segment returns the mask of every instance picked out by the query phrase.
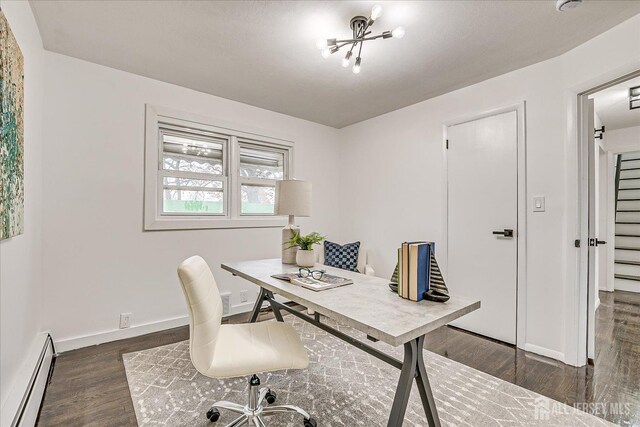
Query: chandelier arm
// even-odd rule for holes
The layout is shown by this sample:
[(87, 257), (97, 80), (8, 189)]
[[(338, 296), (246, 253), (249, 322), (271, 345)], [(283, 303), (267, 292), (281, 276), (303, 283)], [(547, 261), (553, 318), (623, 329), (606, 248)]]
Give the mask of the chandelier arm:
[(366, 35), (367, 29), (368, 29), (370, 25), (368, 23), (362, 28), (361, 35), (358, 37), (360, 38), (364, 37)]
[(371, 26), (372, 26), (375, 21), (371, 19), (371, 16), (370, 16), (367, 21), (367, 22), (363, 28), (362, 32), (363, 34), (364, 35), (367, 29)]
[(356, 43), (363, 39), (359, 38), (357, 39), (350, 39), (340, 40), (336, 40), (336, 43), (340, 44), (341, 42), (343, 45), (347, 44)]
[[(336, 43), (341, 45), (338, 47), (342, 47), (345, 45), (352, 43), (356, 44), (361, 42), (364, 41), (374, 40), (385, 37), (384, 33), (378, 35), (369, 37), (360, 36), (360, 37), (356, 39), (352, 39), (336, 40)], [(365, 36), (371, 33), (372, 32), (368, 32), (364, 34)]]
[(338, 41), (336, 45), (337, 48), (340, 48), (350, 44), (354, 41), (351, 40), (347, 40), (343, 41)]
[(367, 37), (360, 40), (364, 41), (374, 40), (385, 37), (385, 35), (384, 34), (380, 34), (375, 36), (369, 37)]

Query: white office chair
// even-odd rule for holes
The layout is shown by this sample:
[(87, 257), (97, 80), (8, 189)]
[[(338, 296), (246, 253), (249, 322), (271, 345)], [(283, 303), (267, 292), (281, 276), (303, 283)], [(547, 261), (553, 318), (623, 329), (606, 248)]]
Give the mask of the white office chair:
[(241, 415), (226, 427), (237, 427), (250, 423), (258, 427), (265, 427), (263, 416), (285, 412), (296, 412), (304, 417), (304, 427), (316, 427), (316, 422), (301, 408), (291, 405), (267, 406), (275, 402), (276, 394), (267, 388), (259, 389), (260, 380), (254, 373), (291, 369), (303, 369), (308, 367), (309, 362), (307, 353), (292, 325), (280, 322), (266, 322), (230, 325), (221, 325), (223, 309), (221, 298), (214, 278), (206, 262), (200, 256), (193, 256), (181, 263), (178, 272), (189, 310), (190, 324), (190, 356), (193, 364), (200, 373), (210, 378), (225, 378), (252, 375), (249, 381), (248, 404), (242, 405), (226, 401), (215, 402), (207, 413), (207, 418), (214, 423), (220, 416), (219, 409), (225, 409)]

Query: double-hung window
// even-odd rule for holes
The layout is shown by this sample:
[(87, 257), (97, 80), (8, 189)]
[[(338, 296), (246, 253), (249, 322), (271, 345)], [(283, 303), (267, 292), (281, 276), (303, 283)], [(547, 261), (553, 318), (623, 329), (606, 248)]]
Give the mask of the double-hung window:
[(163, 215), (227, 215), (227, 205), (226, 201), (228, 177), (226, 171), (227, 164), (226, 156), (229, 139), (223, 136), (173, 127), (164, 126), (159, 129), (162, 151), (162, 167), (160, 171), (161, 185), (157, 186), (162, 193), (160, 210)]
[(276, 181), (292, 177), (293, 143), (286, 139), (263, 134), (261, 131), (238, 129), (234, 125), (215, 123), (208, 119), (170, 111), (147, 105), (145, 161), (145, 230), (258, 227), (283, 226), (285, 219), (274, 216)]
[(284, 179), (287, 174), (286, 166), (287, 150), (253, 142), (239, 141), (239, 180), (241, 200), (240, 209), (240, 215), (273, 215), (275, 203), (275, 181)]

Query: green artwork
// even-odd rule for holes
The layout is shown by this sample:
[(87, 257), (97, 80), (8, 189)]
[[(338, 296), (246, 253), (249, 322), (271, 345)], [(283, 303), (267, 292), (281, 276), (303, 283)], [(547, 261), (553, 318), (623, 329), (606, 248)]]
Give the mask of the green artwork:
[(0, 241), (23, 233), (24, 223), (24, 125), (23, 120), (24, 98), (24, 66), (22, 53), (4, 15), (0, 9), (0, 104), (1, 108), (0, 133), (1, 140), (0, 149)]

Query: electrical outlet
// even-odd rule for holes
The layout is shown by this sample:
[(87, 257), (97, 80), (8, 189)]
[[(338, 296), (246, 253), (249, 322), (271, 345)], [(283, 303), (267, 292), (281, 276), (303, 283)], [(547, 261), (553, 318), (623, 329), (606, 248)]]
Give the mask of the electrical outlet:
[(223, 316), (229, 315), (231, 306), (230, 305), (230, 301), (231, 293), (227, 292), (220, 295), (222, 300), (223, 306)]
[(131, 313), (121, 313), (120, 316), (120, 323), (119, 325), (120, 329), (125, 329), (130, 327), (130, 321)]
[(241, 290), (240, 293), (240, 302), (243, 303), (248, 302), (248, 291), (246, 290)]

